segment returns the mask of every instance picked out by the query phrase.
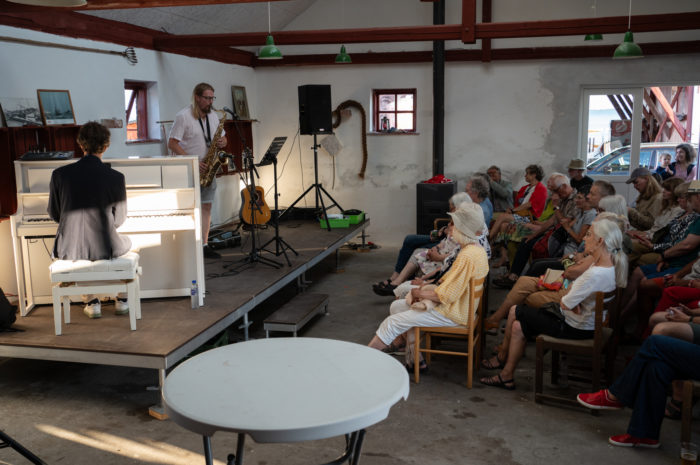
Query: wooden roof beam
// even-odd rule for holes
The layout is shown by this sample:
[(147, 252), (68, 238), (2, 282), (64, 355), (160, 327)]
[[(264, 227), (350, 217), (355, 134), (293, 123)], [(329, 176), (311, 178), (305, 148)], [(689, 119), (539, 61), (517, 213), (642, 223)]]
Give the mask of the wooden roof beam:
[[(4, 11), (12, 5), (18, 11), (30, 11), (45, 10), (49, 8), (53, 10), (67, 10), (71, 11), (94, 10), (130, 9), (151, 8), (191, 6), (230, 4), (251, 3), (260, 3), (269, 1), (267, 0), (89, 0), (88, 4), (78, 7), (59, 7), (31, 6), (18, 4), (14, 4), (5, 0), (0, 0), (0, 8)], [(277, 2), (290, 0), (269, 0)]]
[[(346, 44), (350, 43), (405, 42), (444, 40), (463, 40), (464, 25), (450, 25), (407, 26), (384, 28), (335, 29), (295, 31), (272, 31), (276, 45)], [(479, 23), (475, 25), (475, 39), (518, 38), (575, 35), (584, 35), (590, 33), (622, 33), (627, 30), (628, 16), (616, 17), (506, 23)], [(199, 46), (256, 46), (264, 43), (267, 32), (185, 35), (157, 38), (156, 46), (194, 47)], [(660, 15), (641, 15), (632, 17), (632, 31), (639, 32), (700, 29), (700, 12), (689, 12)]]

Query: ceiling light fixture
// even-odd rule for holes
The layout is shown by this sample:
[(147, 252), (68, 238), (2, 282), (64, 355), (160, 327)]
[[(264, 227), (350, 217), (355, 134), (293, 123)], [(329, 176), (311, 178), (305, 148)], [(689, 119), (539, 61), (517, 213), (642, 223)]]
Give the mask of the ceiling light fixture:
[[(345, 45), (341, 45), (340, 52), (336, 55), (335, 59), (335, 63), (339, 64), (343, 64), (352, 63), (351, 56), (347, 53)], [(344, 6), (344, 0), (341, 0), (341, 26), (344, 27), (344, 17), (345, 13)]]
[(83, 6), (87, 4), (87, 0), (7, 0), (13, 3), (28, 5), (38, 6), (55, 7), (76, 7)]
[(271, 34), (270, 6), (270, 2), (268, 0), (268, 35), (266, 39), (266, 45), (259, 50), (258, 59), (269, 60), (281, 59), (282, 57), (281, 51), (275, 46), (273, 38)]
[(632, 0), (629, 1), (628, 24), (628, 29), (625, 34), (623, 42), (615, 49), (613, 59), (626, 59), (643, 58), (643, 53), (641, 47), (634, 42), (633, 35), (631, 31), (631, 16)]
[[(593, 41), (602, 40), (603, 38), (602, 34), (598, 33), (594, 33), (596, 34), (587, 34), (584, 39), (584, 41)], [(593, 17), (597, 19), (597, 0), (594, 0), (594, 1), (591, 8), (593, 9)]]

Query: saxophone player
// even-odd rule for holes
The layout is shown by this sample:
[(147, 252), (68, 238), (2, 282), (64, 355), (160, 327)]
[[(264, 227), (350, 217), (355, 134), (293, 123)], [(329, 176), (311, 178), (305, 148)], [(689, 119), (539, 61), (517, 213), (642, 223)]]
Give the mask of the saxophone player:
[[(215, 132), (219, 124), (219, 119), (216, 112), (212, 111), (215, 98), (213, 87), (206, 83), (199, 83), (194, 88), (192, 94), (192, 103), (177, 113), (169, 136), (168, 147), (172, 154), (181, 155), (197, 155), (200, 160), (200, 172), (206, 169), (206, 165), (202, 161), (212, 141), (212, 136)], [(202, 234), (204, 246), (204, 258), (221, 258), (219, 254), (209, 247), (207, 243), (210, 227), (212, 206), (214, 201), (216, 186), (216, 179), (214, 179), (210, 186), (201, 188), (202, 224)], [(224, 132), (215, 142), (217, 148), (223, 148), (228, 143)]]

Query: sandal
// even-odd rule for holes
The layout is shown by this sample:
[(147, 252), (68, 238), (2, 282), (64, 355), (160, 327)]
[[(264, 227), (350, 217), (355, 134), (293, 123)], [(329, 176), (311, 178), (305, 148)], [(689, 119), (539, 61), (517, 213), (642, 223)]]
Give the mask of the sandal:
[(497, 387), (512, 391), (515, 390), (514, 379), (507, 380), (503, 380), (500, 374), (490, 377), (480, 379), (480, 382), (485, 385), (493, 387)]
[(492, 359), (483, 359), (481, 362), (481, 366), (485, 369), (493, 370), (494, 369), (503, 369), (505, 365), (505, 362), (499, 359), (497, 354), (495, 356), (497, 363), (497, 364), (492, 361)]
[(405, 354), (406, 350), (406, 349), (405, 345), (399, 346), (393, 345), (395, 344), (390, 344), (389, 346), (383, 349), (382, 348), (382, 352), (389, 354), (400, 355)]
[(682, 401), (671, 398), (666, 406), (665, 413), (664, 412), (665, 417), (673, 420), (677, 420), (681, 419), (682, 415)]
[[(421, 361), (419, 365), (419, 372), (420, 374), (424, 374), (428, 372), (429, 370), (427, 365), (425, 361)], [(413, 365), (405, 364), (406, 369), (410, 374), (414, 373), (414, 367)]]
[(389, 283), (387, 284), (381, 283), (378, 285), (373, 286), (373, 290), (377, 295), (384, 296), (392, 296), (394, 295), (393, 291), (397, 286)]

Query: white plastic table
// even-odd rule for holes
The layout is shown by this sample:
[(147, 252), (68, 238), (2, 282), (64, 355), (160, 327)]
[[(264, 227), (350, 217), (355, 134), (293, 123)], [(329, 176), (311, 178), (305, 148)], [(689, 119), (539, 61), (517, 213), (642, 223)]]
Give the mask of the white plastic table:
[(181, 364), (166, 377), (162, 392), (165, 411), (174, 422), (203, 436), (206, 464), (212, 465), (211, 436), (217, 431), (238, 432), (237, 452), (228, 456), (228, 464), (242, 464), (243, 446), (246, 433), (259, 443), (295, 442), (345, 435), (346, 449), (342, 456), (330, 463), (358, 463), (366, 428), (386, 418), (391, 407), (402, 398), (406, 399), (409, 392), (408, 373), (402, 364), (378, 350), (349, 342), (314, 338), (271, 338), (238, 343), (207, 351)]

